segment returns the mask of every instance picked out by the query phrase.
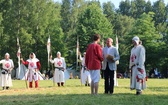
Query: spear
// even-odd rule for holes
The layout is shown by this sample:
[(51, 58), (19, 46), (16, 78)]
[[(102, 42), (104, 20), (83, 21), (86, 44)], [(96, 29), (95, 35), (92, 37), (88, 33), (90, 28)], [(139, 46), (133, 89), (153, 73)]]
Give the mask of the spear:
[[(20, 67), (21, 54), (21, 50), (19, 42), (19, 38), (17, 36), (17, 43), (18, 49), (17, 53), (18, 61), (18, 75), (17, 73), (19, 79), (20, 74), (20, 70), (21, 66)], [(26, 76), (25, 71), (26, 70), (22, 69), (24, 73), (25, 79), (26, 88), (28, 88), (27, 81), (26, 82), (26, 78), (25, 74)], [(23, 69), (23, 66), (22, 67)]]

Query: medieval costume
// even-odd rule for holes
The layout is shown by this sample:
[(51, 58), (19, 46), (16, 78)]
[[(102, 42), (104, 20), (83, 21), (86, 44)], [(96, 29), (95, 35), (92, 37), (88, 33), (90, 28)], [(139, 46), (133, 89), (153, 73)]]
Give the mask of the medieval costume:
[(50, 62), (53, 63), (54, 63), (55, 70), (53, 78), (55, 83), (57, 83), (58, 87), (59, 87), (61, 86), (59, 85), (64, 86), (65, 79), (64, 74), (64, 70), (66, 69), (66, 65), (65, 61), (63, 57), (61, 57), (61, 53), (59, 52), (57, 52), (57, 57), (56, 59), (55, 57), (53, 61), (51, 57), (50, 58)]
[(82, 62), (81, 76), (81, 83), (84, 84), (86, 85), (84, 86), (90, 86), (91, 80), (90, 74), (88, 70), (86, 70), (85, 62), (85, 58), (86, 52), (84, 52), (84, 56), (83, 59), (80, 55), (80, 59)]
[(1, 60), (0, 63), (1, 65), (2, 63), (2, 67), (0, 79), (0, 86), (4, 89), (2, 90), (6, 89), (10, 89), (8, 88), (12, 86), (11, 72), (14, 67), (13, 60), (8, 58), (10, 58), (10, 56), (7, 52), (5, 55), (5, 59)]
[(136, 89), (136, 94), (139, 95), (143, 92), (141, 91), (146, 88), (146, 78), (145, 63), (145, 48), (140, 44), (138, 43), (140, 42), (139, 37), (136, 36), (132, 39), (134, 46), (131, 51), (130, 62), (129, 67), (131, 70), (131, 75), (130, 88), (131, 90)]
[(37, 59), (35, 54), (34, 53), (30, 53), (29, 58), (29, 59), (25, 61), (22, 59), (21, 59), (23, 64), (26, 65), (28, 65), (28, 70), (29, 70), (27, 75), (27, 79), (29, 82), (29, 88), (32, 88), (34, 86), (32, 84), (34, 83), (32, 83), (34, 79), (35, 83), (35, 88), (38, 88), (39, 84), (38, 85), (39, 76), (38, 72), (40, 69), (41, 65), (39, 60)]

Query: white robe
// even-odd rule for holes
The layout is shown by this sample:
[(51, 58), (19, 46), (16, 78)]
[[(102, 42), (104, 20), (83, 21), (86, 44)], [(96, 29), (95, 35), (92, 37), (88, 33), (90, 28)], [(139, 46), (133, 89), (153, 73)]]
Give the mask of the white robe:
[(84, 67), (85, 67), (85, 58), (84, 57), (79, 59), (83, 60), (82, 61), (82, 65), (81, 74), (81, 83), (84, 84), (86, 83), (86, 80), (90, 85), (91, 81), (91, 78), (90, 73), (87, 69), (86, 71)]
[[(2, 75), (0, 76), (0, 85), (1, 87), (5, 87), (8, 86), (8, 87), (11, 87), (12, 86), (12, 79), (11, 79), (11, 74), (7, 73), (5, 74), (0, 73)], [(9, 60), (4, 59), (0, 61), (0, 65), (2, 63), (2, 71), (1, 72), (3, 72), (3, 71), (8, 70), (9, 72), (12, 72), (10, 71), (11, 68), (14, 68), (13, 60), (12, 59), (9, 59)], [(4, 69), (6, 69), (4, 70)]]
[(64, 68), (64, 71), (60, 70), (56, 68), (55, 68), (54, 77), (53, 76), (54, 82), (58, 83), (65, 82), (65, 79), (64, 72), (66, 69), (66, 65), (65, 61), (63, 57), (59, 58), (61, 59), (57, 58), (54, 58), (54, 60), (50, 60), (51, 63), (54, 63), (54, 67), (62, 67)]
[(28, 65), (28, 69), (29, 69), (27, 77), (28, 81), (31, 82), (34, 80), (34, 81), (38, 81), (39, 80), (39, 76), (38, 72), (35, 71), (35, 70), (37, 67), (37, 62), (38, 62), (40, 61), (36, 58), (31, 59), (31, 58), (26, 61), (29, 62)]
[[(146, 88), (146, 78), (145, 63), (144, 65), (145, 61), (145, 49), (142, 45), (138, 45), (138, 46), (132, 48), (131, 52), (130, 61), (129, 68), (132, 69), (130, 81), (130, 88), (132, 89), (136, 89), (137, 91), (141, 91)], [(141, 69), (143, 72), (138, 71), (137, 67), (138, 68), (142, 68)]]

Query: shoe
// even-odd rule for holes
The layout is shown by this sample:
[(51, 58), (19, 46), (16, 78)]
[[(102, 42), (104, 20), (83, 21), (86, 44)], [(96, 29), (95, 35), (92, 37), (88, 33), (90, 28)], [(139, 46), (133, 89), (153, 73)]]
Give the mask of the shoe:
[(142, 93), (142, 91), (138, 91), (137, 93), (136, 91), (136, 95), (141, 95)]
[(7, 91), (9, 88), (10, 87), (6, 87)]
[(84, 85), (87, 86), (87, 84)]
[(2, 87), (2, 90), (5, 90), (5, 87)]
[(90, 86), (90, 84), (87, 85)]
[(104, 92), (104, 94), (108, 94), (108, 92)]

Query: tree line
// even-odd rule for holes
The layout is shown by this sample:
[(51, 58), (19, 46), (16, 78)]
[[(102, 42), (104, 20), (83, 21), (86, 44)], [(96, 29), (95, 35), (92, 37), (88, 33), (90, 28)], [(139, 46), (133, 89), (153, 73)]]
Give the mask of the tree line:
[(47, 70), (47, 50), (46, 46), (49, 35), (51, 39), (51, 53), (55, 58), (57, 50), (61, 52), (63, 57), (65, 57), (67, 65), (68, 67), (76, 62), (76, 58), (77, 38), (79, 41), (79, 47), (80, 53), (85, 52), (88, 44), (92, 42), (92, 35), (96, 33), (101, 34), (101, 45), (105, 45), (106, 38), (110, 37), (114, 39), (114, 47), (115, 45), (115, 37), (118, 36), (119, 42), (119, 47), (120, 59), (118, 67), (118, 72), (122, 72), (128, 71), (128, 65), (129, 61), (130, 51), (132, 47), (132, 39), (135, 35), (139, 36), (142, 41), (143, 45), (146, 49), (146, 61), (145, 63), (147, 71), (149, 72), (151, 68), (156, 67), (158, 68), (160, 72), (166, 76), (167, 72), (168, 52), (168, 8), (168, 4), (166, 5), (163, 0), (159, 0), (155, 2), (151, 3), (150, 0), (146, 2), (145, 0), (130, 0), (120, 1), (119, 8), (115, 8), (114, 4), (110, 1), (102, 4), (98, 1), (94, 0), (90, 1), (80, 0), (62, 0), (62, 3), (56, 2), (53, 0), (0, 0), (0, 59), (3, 59), (6, 52), (10, 53), (11, 57), (14, 61), (17, 68), (17, 58), (16, 54), (18, 48), (16, 39), (19, 38), (20, 40), (21, 54), (24, 59), (28, 58), (30, 52), (34, 52), (41, 61), (42, 69), (40, 70)]

